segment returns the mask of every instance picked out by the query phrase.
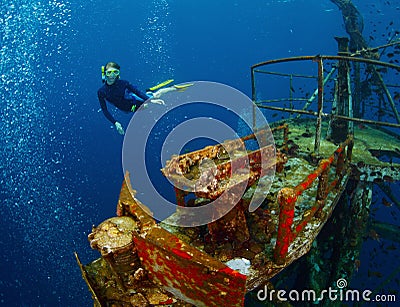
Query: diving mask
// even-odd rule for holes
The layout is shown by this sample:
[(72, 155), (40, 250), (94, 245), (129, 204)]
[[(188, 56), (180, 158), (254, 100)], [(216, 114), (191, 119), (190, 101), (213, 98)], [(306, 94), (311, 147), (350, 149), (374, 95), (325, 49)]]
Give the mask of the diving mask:
[(107, 70), (105, 73), (107, 77), (111, 77), (109, 76), (114, 75), (116, 77), (118, 77), (120, 75), (120, 71), (118, 70)]

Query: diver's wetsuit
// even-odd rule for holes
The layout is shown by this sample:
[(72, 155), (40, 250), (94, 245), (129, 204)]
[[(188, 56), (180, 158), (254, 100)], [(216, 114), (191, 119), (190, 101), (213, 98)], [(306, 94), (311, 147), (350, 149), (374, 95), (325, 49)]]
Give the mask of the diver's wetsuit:
[[(110, 113), (107, 108), (107, 101), (112, 104), (119, 109), (126, 112), (131, 112), (132, 106), (135, 105), (137, 110), (149, 97), (149, 96), (139, 90), (134, 86), (127, 81), (118, 79), (111, 86), (106, 83), (98, 90), (98, 97), (102, 111), (106, 117), (113, 125), (117, 122)], [(133, 93), (144, 101), (137, 100), (132, 94)]]

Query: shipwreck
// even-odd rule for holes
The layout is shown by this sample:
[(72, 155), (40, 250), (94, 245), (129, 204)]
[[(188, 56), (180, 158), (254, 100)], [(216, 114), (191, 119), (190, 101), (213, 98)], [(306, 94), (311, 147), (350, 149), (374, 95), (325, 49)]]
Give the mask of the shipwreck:
[[(265, 128), (257, 128), (255, 133), (215, 145), (172, 157), (161, 171), (167, 177), (175, 183), (177, 210), (169, 219), (180, 219), (180, 207), (203, 205), (219, 197), (228, 189), (235, 189), (244, 182), (246, 192), (227, 215), (206, 225), (193, 227), (177, 227), (153, 218), (150, 211), (136, 198), (128, 176), (124, 179), (115, 216), (94, 227), (89, 235), (90, 246), (100, 252), (101, 257), (85, 266), (75, 255), (96, 306), (244, 306), (246, 294), (265, 285), (273, 289), (272, 278), (291, 268), (304, 255), (308, 253), (309, 268), (292, 273), (296, 279), (300, 273), (311, 289), (323, 289), (340, 278), (350, 279), (355, 270), (354, 259), (358, 259), (365, 234), (371, 224), (390, 240), (397, 240), (398, 226), (374, 221), (369, 210), (374, 185), (379, 185), (393, 205), (400, 208), (400, 201), (391, 190), (391, 184), (400, 179), (400, 117), (398, 112), (400, 85), (392, 82), (399, 80), (400, 66), (379, 60), (379, 52), (388, 48), (400, 49), (399, 40), (373, 49), (366, 46), (361, 36), (352, 36), (349, 47), (349, 38), (336, 38), (340, 49), (337, 55), (304, 56), (272, 60), (256, 64), (251, 67), (253, 107), (267, 110), (271, 117), (270, 124), (276, 148), (261, 144), (256, 148), (238, 149), (238, 144), (266, 137)], [(275, 177), (261, 206), (253, 211), (249, 210), (249, 201), (254, 195), (254, 185), (262, 187), (266, 169), (261, 167), (260, 159), (274, 156), (266, 167), (275, 169)], [(216, 179), (191, 193), (179, 188), (179, 174), (199, 179), (205, 173)], [(231, 174), (231, 168), (242, 164), (249, 169), (245, 176)], [(205, 159), (212, 161), (212, 167), (200, 168)], [(326, 267), (322, 273), (316, 266), (315, 258)], [(288, 89), (285, 93), (273, 91), (283, 86)], [(335, 225), (328, 225), (331, 218), (336, 214)], [(227, 151), (235, 152), (235, 156), (225, 157)], [(325, 227), (330, 235), (321, 234)], [(322, 249), (330, 254), (322, 256)], [(347, 1), (336, 1), (343, 6)], [(343, 14), (349, 12), (342, 6)]]

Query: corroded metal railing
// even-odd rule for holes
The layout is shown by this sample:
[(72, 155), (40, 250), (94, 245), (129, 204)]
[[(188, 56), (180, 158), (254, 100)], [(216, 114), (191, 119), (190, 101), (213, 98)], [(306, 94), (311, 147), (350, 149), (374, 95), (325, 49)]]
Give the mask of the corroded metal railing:
[[(400, 66), (392, 63), (383, 62), (376, 60), (341, 55), (335, 56), (318, 55), (314, 56), (302, 56), (286, 58), (271, 60), (255, 64), (251, 68), (252, 96), (254, 103), (254, 108), (261, 108), (293, 114), (315, 116), (317, 119), (316, 127), (317, 131), (315, 138), (314, 151), (318, 154), (321, 125), (322, 118), (327, 118), (362, 124), (371, 124), (379, 126), (384, 126), (394, 128), (400, 128), (400, 115), (394, 100), (391, 94), (380, 75), (375, 67), (387, 69), (394, 69), (394, 71), (400, 71)], [(363, 63), (372, 67), (378, 81), (382, 88), (394, 117), (397, 123), (377, 120), (372, 120), (368, 118), (358, 118), (354, 116), (339, 114), (328, 113), (323, 111), (324, 103), (324, 91), (325, 83), (332, 77), (336, 69), (332, 69), (328, 75), (324, 77), (324, 67), (323, 65), (325, 61), (341, 61), (357, 63)], [(290, 92), (290, 97), (281, 99), (269, 100), (259, 100), (257, 96), (256, 78), (256, 74), (278, 74), (262, 69), (272, 64), (296, 62), (304, 62), (306, 61), (316, 62), (318, 65), (318, 72), (317, 76), (313, 76), (318, 81), (317, 88), (312, 96), (308, 100), (304, 108), (298, 109), (291, 107), (272, 106), (267, 104), (271, 102), (280, 102), (287, 101), (292, 102), (296, 100), (292, 96), (292, 89)], [(318, 96), (318, 102), (317, 111), (307, 109), (311, 103)], [(289, 74), (290, 77), (300, 77), (300, 75)], [(256, 126), (256, 119), (253, 115), (253, 125)], [(303, 78), (311, 78), (311, 76), (301, 75)], [(289, 76), (286, 74), (279, 74), (283, 76)], [(393, 85), (397, 88), (400, 85)]]
[(283, 124), (278, 126), (271, 129), (272, 132), (275, 133), (278, 131), (283, 130), (283, 135), (282, 139), (283, 139), (282, 147), (281, 147), (284, 152), (287, 153), (288, 151), (289, 132), (289, 127), (287, 123), (285, 123)]
[[(277, 264), (284, 264), (290, 244), (294, 241), (298, 234), (303, 230), (313, 217), (321, 217), (324, 206), (329, 193), (340, 185), (344, 175), (347, 171), (351, 161), (353, 142), (353, 138), (349, 138), (343, 142), (333, 154), (329, 158), (321, 160), (316, 170), (307, 176), (307, 178), (294, 188), (282, 188), (278, 194), (278, 199), (280, 210), (278, 231), (276, 244), (274, 252), (274, 259)], [(303, 192), (311, 187), (318, 177), (318, 183), (317, 192), (314, 206), (303, 214), (303, 218), (297, 225), (293, 225), (293, 221), (295, 214), (295, 207), (297, 199)], [(336, 162), (336, 171), (334, 177), (330, 180), (329, 175), (330, 167)]]
[[(268, 170), (274, 169), (278, 172), (282, 171), (287, 159), (285, 155), (279, 151), (275, 151), (275, 147), (272, 143), (271, 135), (267, 126), (251, 134), (238, 139), (228, 140), (220, 144), (209, 146), (199, 150), (182, 155), (174, 156), (167, 162), (165, 167), (161, 170), (163, 174), (173, 182), (176, 196), (176, 201), (178, 206), (185, 206), (185, 196), (192, 192), (198, 197), (209, 199), (216, 199), (227, 189), (235, 189), (235, 186), (239, 186), (243, 181), (247, 181), (247, 187), (251, 186), (260, 178), (266, 175)], [(183, 175), (191, 173), (193, 168), (198, 166), (207, 159), (213, 160), (217, 163), (202, 171), (202, 178), (193, 181), (187, 180)], [(284, 124), (277, 127), (272, 128), (271, 132), (283, 131), (283, 142), (281, 148), (287, 152), (289, 132), (288, 124)], [(248, 171), (249, 176), (237, 181), (235, 185), (230, 184), (227, 180), (232, 176), (233, 170), (243, 169)], [(259, 149), (248, 152), (245, 151), (244, 142), (252, 139), (256, 139), (266, 144), (259, 144)], [(237, 157), (230, 157), (229, 154), (235, 151), (240, 151), (241, 155)], [(270, 162), (261, 167), (261, 160)], [(213, 178), (217, 180), (209, 180)]]

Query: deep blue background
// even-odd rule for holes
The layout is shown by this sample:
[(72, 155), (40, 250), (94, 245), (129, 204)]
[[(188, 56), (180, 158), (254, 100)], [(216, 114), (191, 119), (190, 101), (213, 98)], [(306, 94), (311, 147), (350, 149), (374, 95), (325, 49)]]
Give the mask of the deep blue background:
[[(143, 89), (172, 77), (178, 82), (197, 80), (217, 81), (234, 87), (250, 95), (250, 65), (272, 58), (300, 55), (336, 54), (336, 44), (332, 36), (345, 36), (341, 15), (336, 6), (327, 0), (269, 1), (200, 1), (138, 1), (126, 0), (114, 1), (37, 1), (16, 0), (11, 4), (1, 4), (1, 125), (1, 177), (0, 196), (2, 208), (0, 231), (1, 252), (0, 257), (0, 306), (91, 306), (92, 300), (73, 256), (73, 250), (78, 252), (84, 264), (98, 257), (97, 253), (90, 250), (87, 237), (92, 225), (114, 215), (122, 179), (121, 150), (123, 138), (112, 128), (99, 109), (96, 92), (101, 85), (100, 66), (111, 60), (120, 63), (122, 76)], [(365, 19), (365, 37), (372, 36), (372, 46), (387, 43), (388, 32), (399, 28), (399, 1), (384, 1), (360, 0), (356, 2)], [(398, 264), (398, 258), (382, 253), (373, 271), (380, 270), (385, 275)], [(367, 251), (361, 265), (365, 275), (370, 266)], [(126, 127), (130, 117), (118, 112), (117, 116)], [(355, 285), (372, 286), (380, 283), (369, 279), (365, 285), (355, 281)]]

